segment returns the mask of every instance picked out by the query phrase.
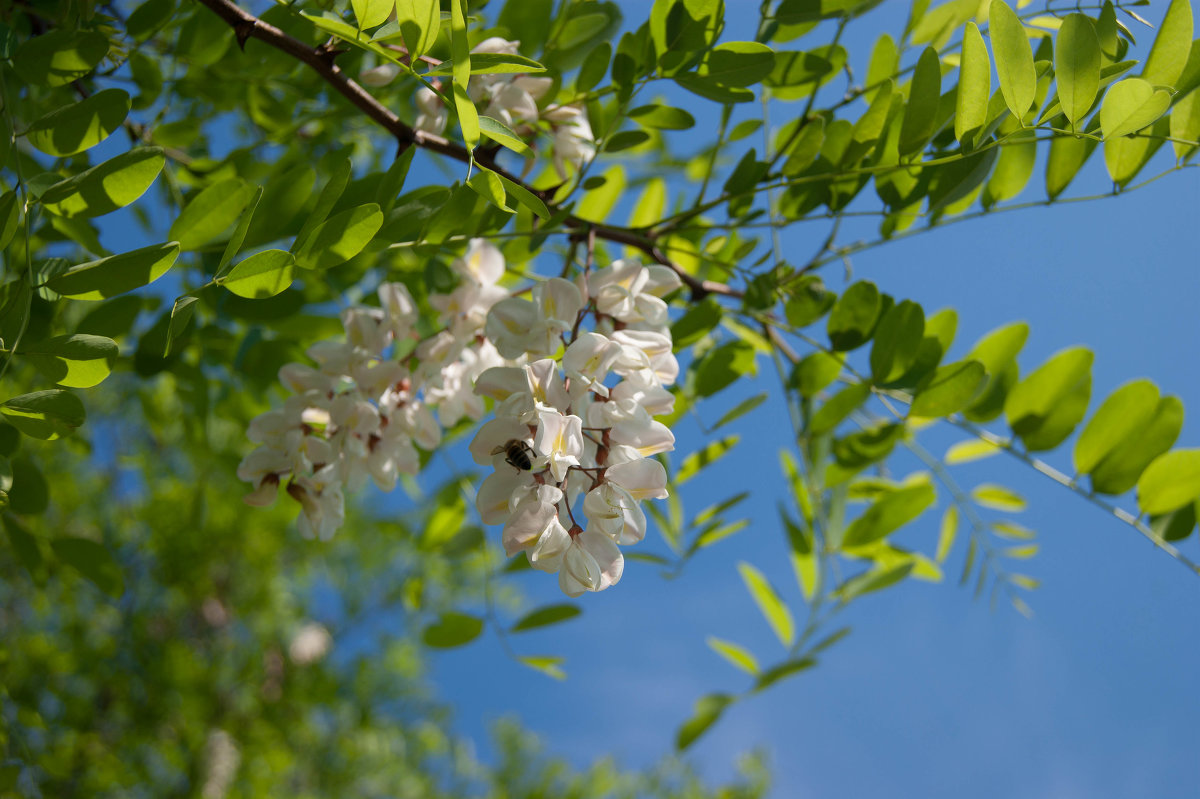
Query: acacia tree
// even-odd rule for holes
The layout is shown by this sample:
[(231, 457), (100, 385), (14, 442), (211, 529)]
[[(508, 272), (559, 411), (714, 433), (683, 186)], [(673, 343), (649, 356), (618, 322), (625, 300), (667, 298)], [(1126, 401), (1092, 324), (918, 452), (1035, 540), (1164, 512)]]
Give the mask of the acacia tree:
[[(740, 564), (744, 582), (787, 653), (765, 666), (735, 642), (711, 644), (749, 676), (745, 694), (704, 696), (676, 740), (685, 749), (735, 701), (809, 667), (842, 636), (831, 620), (857, 598), (912, 578), (936, 579), (964, 527), (965, 578), (1022, 609), (1035, 581), (1010, 566), (1033, 553), (1027, 529), (988, 515), (1023, 502), (999, 484), (963, 491), (947, 466), (1001, 452), (1026, 462), (1196, 572), (1175, 545), (1196, 527), (1200, 450), (1177, 448), (1183, 404), (1144, 379), (1125, 384), (1089, 414), (1092, 352), (1074, 347), (1022, 375), (1017, 359), (1030, 331), (1022, 322), (996, 330), (948, 363), (958, 318), (884, 293), (864, 279), (837, 290), (826, 270), (857, 252), (982, 215), (1068, 200), (1080, 170), (1106, 170), (1116, 193), (1193, 165), (1200, 137), (1200, 59), (1188, 0), (1172, 0), (1143, 57), (1131, 47), (1140, 17), (1125, 3), (1015, 10), (1002, 0), (914, 2), (904, 30), (880, 35), (865, 62), (840, 44), (849, 26), (868, 23), (877, 2), (788, 0), (760, 4), (751, 40), (731, 40), (720, 0), (656, 0), (645, 19), (624, 20), (614, 2), (362, 0), (253, 7), (228, 0), (149, 0), (140, 4), (15, 3), (0, 28), (4, 111), (0, 120), (3, 382), (0, 471), (6, 533), (5, 572), (15, 631), (48, 624), (31, 610), (77, 573), (119, 602), (144, 586), (172, 589), (170, 570), (148, 578), (139, 556), (168, 540), (158, 521), (137, 534), (63, 477), (104, 459), (88, 442), (115, 431), (139, 457), (141, 484), (124, 488), (127, 501), (170, 502), (179, 477), (237, 473), (247, 490), (246, 530), (284, 513), (297, 521), (286, 552), (301, 561), (330, 555), (304, 538), (336, 539), (355, 570), (388, 557), (346, 524), (346, 505), (369, 479), (385, 492), (426, 472), (439, 450), (463, 441), (481, 472), (452, 475), (413, 512), (408, 556), (421, 564), (387, 600), (404, 608), (426, 647), (465, 646), (491, 624), (499, 634), (563, 622), (579, 612), (572, 602), (537, 608), (506, 623), (500, 582), (525, 567), (552, 573), (570, 598), (614, 587), (630, 557), (678, 571), (697, 552), (746, 527), (739, 514), (754, 486), (740, 485), (688, 520), (675, 489), (737, 445), (726, 433), (675, 460), (673, 423), (773, 361), (792, 430), (781, 456), (794, 501), (779, 517), (808, 616), (803, 625), (756, 567)], [(937, 549), (922, 554), (894, 544), (892, 535), (935, 505), (946, 500)], [(226, 605), (219, 564), (192, 564), (191, 614)], [(807, 260), (786, 257), (778, 232), (810, 220), (826, 220), (830, 231)], [(935, 422), (964, 430), (972, 439), (937, 458), (920, 445), (920, 432)], [(895, 451), (912, 451), (928, 468), (896, 481), (886, 467)], [(843, 220), (876, 217), (876, 238), (843, 240)], [(738, 423), (767, 398), (756, 394), (726, 412), (711, 430)], [(477, 572), (449, 581), (439, 563), (478, 556)], [(671, 556), (631, 550), (654, 526)], [(519, 654), (528, 666), (560, 677), (559, 658)], [(8, 742), (18, 775), (26, 762), (56, 772)], [(1076, 430), (1068, 471), (1050, 463)], [(499, 543), (512, 561), (494, 570), (485, 557)], [(1175, 158), (1165, 169), (1146, 171), (1161, 149)]]

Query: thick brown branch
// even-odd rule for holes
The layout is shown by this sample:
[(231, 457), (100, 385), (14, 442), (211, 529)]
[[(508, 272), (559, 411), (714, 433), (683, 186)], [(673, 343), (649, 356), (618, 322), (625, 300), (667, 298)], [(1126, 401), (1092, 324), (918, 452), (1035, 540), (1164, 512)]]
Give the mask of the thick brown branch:
[[(495, 164), (492, 153), (478, 152), (474, 158), (466, 148), (438, 135), (413, 129), (341, 70), (333, 61), (336, 54), (324, 45), (312, 47), (245, 11), (229, 0), (198, 0), (231, 26), (239, 43), (243, 48), (248, 39), (257, 39), (306, 64), (361, 111), (396, 138), (402, 151), (412, 145), (467, 163), (478, 162), (547, 201), (551, 192), (538, 191)], [(592, 224), (573, 215), (563, 220), (566, 226), (582, 230), (593, 229), (595, 237), (637, 248), (658, 263), (672, 269), (689, 288), (694, 299), (700, 299), (711, 294), (740, 298), (741, 293), (726, 284), (700, 279), (686, 272), (663, 253), (649, 236), (639, 234), (629, 229)]]

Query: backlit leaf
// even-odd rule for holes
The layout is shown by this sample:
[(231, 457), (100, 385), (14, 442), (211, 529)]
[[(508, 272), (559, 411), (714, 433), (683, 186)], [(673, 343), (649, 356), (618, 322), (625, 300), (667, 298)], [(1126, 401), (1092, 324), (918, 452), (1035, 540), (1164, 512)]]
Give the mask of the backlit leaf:
[(25, 135), (30, 144), (42, 152), (54, 156), (66, 156), (85, 151), (106, 139), (123, 123), (130, 109), (130, 97), (125, 91), (118, 89), (104, 89), (78, 102), (58, 109), (36, 120), (26, 131)]
[(92, 217), (99, 216), (129, 205), (143, 195), (160, 173), (165, 163), (163, 149), (156, 147), (140, 147), (77, 174), (47, 189), (40, 198), (41, 203), (51, 212), (64, 217)]
[(1200, 449), (1182, 449), (1166, 452), (1151, 462), (1137, 482), (1138, 506), (1145, 513), (1155, 515), (1172, 512), (1200, 497)]
[(79, 334), (59, 336), (22, 347), (21, 354), (32, 363), (44, 377), (61, 386), (72, 388), (89, 388), (99, 384), (108, 376), (118, 355), (117, 345), (112, 339), (94, 335)]
[(795, 634), (794, 623), (791, 612), (766, 579), (756, 568), (745, 562), (739, 562), (738, 569), (747, 588), (759, 609), (777, 637), (786, 648), (792, 645)]
[(1000, 87), (1005, 103), (1017, 119), (1021, 119), (1036, 97), (1037, 79), (1031, 47), (1020, 19), (1004, 0), (992, 0), (989, 7), (989, 31)]
[(1058, 91), (1063, 113), (1073, 125), (1083, 119), (1090, 109), (1099, 89), (1101, 62), (1100, 44), (1093, 21), (1083, 14), (1075, 13), (1066, 17), (1057, 35), (1055, 46), (1055, 68)]
[(291, 286), (295, 264), (295, 257), (288, 251), (273, 249), (259, 252), (241, 261), (225, 276), (217, 282), (235, 295), (251, 299), (261, 299), (277, 295)]
[(174, 264), (180, 249), (176, 241), (142, 248), (75, 266), (47, 281), (46, 285), (60, 295), (78, 300), (103, 300), (142, 287), (158, 279)]
[(737, 668), (753, 676), (758, 674), (759, 669), (758, 664), (752, 653), (737, 644), (709, 635), (706, 639), (708, 646)]

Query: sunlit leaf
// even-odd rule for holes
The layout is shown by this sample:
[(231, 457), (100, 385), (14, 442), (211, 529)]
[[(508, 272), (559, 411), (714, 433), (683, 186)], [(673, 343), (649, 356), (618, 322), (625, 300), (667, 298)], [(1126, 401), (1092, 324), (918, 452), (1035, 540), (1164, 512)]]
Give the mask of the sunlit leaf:
[(1021, 119), (1033, 103), (1036, 93), (1037, 79), (1032, 51), (1022, 23), (1016, 13), (1002, 0), (992, 0), (989, 7), (989, 29), (1000, 87), (1005, 103), (1017, 119)]
[(739, 562), (738, 568), (744, 582), (756, 604), (778, 639), (786, 647), (791, 646), (795, 635), (793, 616), (787, 606), (775, 591), (762, 573), (746, 562)]
[(1026, 508), (1026, 500), (1014, 491), (1006, 487), (994, 484), (981, 484), (971, 491), (971, 497), (978, 504), (984, 507), (1007, 512), (1020, 512)]
[(118, 89), (104, 89), (78, 102), (58, 109), (36, 120), (24, 133), (30, 144), (42, 152), (54, 156), (66, 156), (85, 151), (108, 138), (124, 121), (130, 109), (130, 97), (125, 91)]
[(72, 388), (90, 388), (102, 382), (110, 373), (118, 354), (117, 344), (109, 338), (94, 335), (78, 334), (59, 336), (23, 346), (20, 353), (45, 377), (61, 386)]
[(1179, 449), (1164, 453), (1151, 462), (1137, 482), (1138, 506), (1145, 513), (1155, 515), (1169, 513), (1200, 497), (1200, 449)]
[(753, 676), (758, 674), (759, 668), (758, 664), (752, 653), (737, 644), (709, 635), (706, 639), (708, 646), (737, 668)]

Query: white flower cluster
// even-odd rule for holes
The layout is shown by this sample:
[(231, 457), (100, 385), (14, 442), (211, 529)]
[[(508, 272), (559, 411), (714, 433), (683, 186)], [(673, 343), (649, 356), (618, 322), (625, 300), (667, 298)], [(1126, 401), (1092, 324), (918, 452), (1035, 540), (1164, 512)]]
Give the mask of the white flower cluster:
[[(555, 168), (562, 177), (566, 177), (565, 163), (571, 163), (578, 167), (595, 157), (595, 142), (586, 111), (579, 106), (550, 104), (540, 109), (538, 104), (552, 85), (552, 78), (513, 73), (472, 74), (466, 92), (482, 114), (496, 119), (523, 136), (535, 136), (539, 120), (549, 126)], [(414, 97), (419, 111), (414, 126), (419, 130), (440, 134), (445, 130), (449, 115), (446, 107), (439, 95), (427, 87), (421, 87)], [(491, 36), (471, 50), (478, 54), (517, 54), (519, 42)], [(363, 72), (361, 77), (367, 85), (377, 86), (386, 85), (400, 72), (394, 64), (385, 64)]]
[(484, 413), (483, 401), (471, 390), (478, 375), (504, 361), (482, 333), (489, 308), (508, 295), (497, 283), (504, 272), (504, 260), (495, 246), (473, 239), (466, 254), (452, 264), (461, 281), (451, 294), (430, 296), (445, 328), (418, 343), (408, 359), (392, 358), (400, 344), (414, 338), (418, 312), (410, 292), (400, 283), (387, 283), (378, 288), (380, 307), (353, 307), (342, 312), (345, 340), (319, 342), (307, 350), (317, 367), (291, 362), (280, 369), (280, 381), (294, 393), (281, 406), (252, 419), (247, 436), (259, 446), (240, 463), (237, 475), (256, 487), (245, 499), (252, 506), (273, 503), (281, 481), (287, 480), (286, 492), (303, 507), (299, 522), (303, 534), (328, 539), (344, 522), (344, 489), (356, 490), (368, 476), (384, 491), (392, 490), (400, 473), (417, 474), (420, 463), (417, 445), (429, 451), (439, 445), (442, 429), (466, 417), (478, 420)]
[[(495, 401), (495, 417), (483, 425), (469, 447), (475, 462), (495, 467), (478, 492), (477, 507), (485, 524), (503, 524), (502, 543), (510, 556), (523, 551), (534, 568), (559, 574), (559, 586), (569, 597), (604, 589), (620, 580), (624, 561), (618, 545), (634, 544), (645, 536), (646, 520), (641, 500), (667, 497), (665, 469), (650, 456), (674, 449), (674, 434), (653, 416), (672, 412), (674, 397), (665, 387), (675, 381), (679, 368), (673, 353), (664, 296), (680, 285), (678, 276), (667, 268), (620, 260), (575, 282), (553, 277), (534, 287), (531, 300), (512, 296), (493, 305), (484, 331), (501, 356), (522, 364), (493, 367), (480, 375), (474, 391)], [(579, 331), (589, 312), (595, 321), (591, 330)], [(582, 495), (581, 514), (574, 511)]]

